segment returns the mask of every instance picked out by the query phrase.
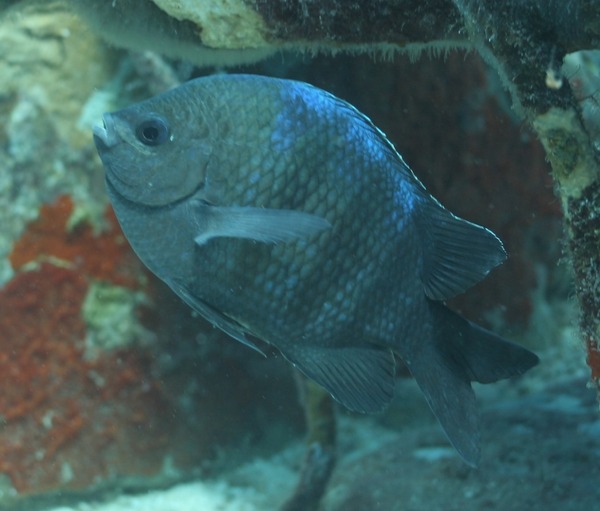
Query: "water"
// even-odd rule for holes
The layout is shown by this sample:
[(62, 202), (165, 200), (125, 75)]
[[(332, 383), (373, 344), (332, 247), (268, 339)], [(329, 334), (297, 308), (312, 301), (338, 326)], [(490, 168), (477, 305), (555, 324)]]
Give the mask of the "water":
[[(130, 251), (112, 215), (103, 186), (103, 173), (91, 140), (91, 126), (104, 112), (143, 98), (190, 77), (221, 70), (116, 49), (101, 42), (87, 24), (59, 2), (3, 2), (0, 7), (0, 327), (0, 509), (87, 510), (275, 510), (294, 492), (304, 454), (305, 420), (293, 373), (275, 352), (264, 359), (220, 333), (195, 316), (145, 270)], [(450, 447), (409, 377), (399, 382), (395, 403), (386, 414), (364, 418), (338, 411), (337, 463), (322, 501), (322, 510), (513, 509), (591, 509), (600, 499), (597, 461), (600, 451), (597, 405), (585, 384), (588, 375), (577, 334), (571, 277), (562, 259), (560, 206), (554, 197), (543, 148), (514, 115), (496, 76), (473, 54), (455, 53), (441, 59), (375, 61), (367, 57), (275, 55), (254, 65), (233, 69), (309, 81), (353, 103), (385, 131), (432, 193), (455, 213), (491, 228), (504, 240), (511, 258), (481, 285), (451, 303), (455, 309), (540, 353), (542, 364), (521, 380), (477, 389), (483, 414), (482, 461), (479, 471), (468, 468)]]

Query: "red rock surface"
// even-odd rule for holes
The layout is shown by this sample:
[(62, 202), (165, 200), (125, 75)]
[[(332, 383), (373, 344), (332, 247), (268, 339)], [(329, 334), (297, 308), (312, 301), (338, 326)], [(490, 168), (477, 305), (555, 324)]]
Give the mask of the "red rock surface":
[(54, 258), (85, 277), (103, 280), (125, 287), (138, 287), (143, 270), (139, 262), (132, 252), (118, 225), (112, 209), (107, 208), (105, 215), (106, 229), (95, 236), (90, 222), (82, 221), (75, 225), (69, 227), (69, 221), (74, 210), (74, 203), (68, 195), (58, 197), (53, 203), (41, 206), (38, 219), (32, 222), (22, 236), (15, 244), (10, 255), (10, 261), (14, 269), (18, 270), (28, 263)]
[[(0, 433), (0, 471), (8, 476), (18, 493), (31, 493), (60, 488), (80, 488), (119, 474), (143, 474), (160, 470), (173, 420), (170, 414), (158, 414), (157, 410), (168, 409), (168, 399), (160, 382), (152, 376), (152, 365), (149, 353), (136, 348), (124, 348), (105, 353), (94, 360), (86, 359), (84, 347), (86, 327), (82, 313), (82, 306), (91, 282), (98, 279), (129, 287), (140, 287), (141, 267), (129, 249), (112, 215), (107, 214), (108, 230), (95, 237), (90, 224), (82, 223), (69, 232), (66, 225), (74, 207), (71, 199), (65, 196), (41, 208), (39, 219), (32, 223), (15, 246), (10, 259), (18, 274), (0, 291), (0, 337), (2, 344), (0, 355), (0, 413), (3, 423)], [(33, 263), (33, 269), (24, 269), (28, 263)]]

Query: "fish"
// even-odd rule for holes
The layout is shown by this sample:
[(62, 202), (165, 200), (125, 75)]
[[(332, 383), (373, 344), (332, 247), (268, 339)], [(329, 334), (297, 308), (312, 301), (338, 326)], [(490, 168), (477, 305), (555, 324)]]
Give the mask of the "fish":
[(378, 413), (393, 400), (397, 359), (403, 360), (453, 447), (468, 464), (476, 466), (480, 456), (479, 419), (472, 382), (488, 383), (522, 374), (539, 362), (536, 354), (452, 312), (444, 302), (470, 288), (507, 258), (502, 242), (492, 231), (454, 215), (430, 195), (383, 132), (353, 106), (323, 90), (303, 82), (247, 74), (218, 74), (194, 79), (164, 93), (104, 116), (93, 129), (93, 138), (105, 171), (107, 192), (124, 234), (143, 263), (190, 307), (234, 339), (259, 352), (269, 344), (302, 373), (326, 389), (336, 401), (353, 412)]

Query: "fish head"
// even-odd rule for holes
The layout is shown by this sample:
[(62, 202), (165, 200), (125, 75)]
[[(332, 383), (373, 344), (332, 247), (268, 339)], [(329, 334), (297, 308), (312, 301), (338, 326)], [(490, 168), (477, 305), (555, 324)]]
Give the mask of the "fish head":
[(166, 93), (113, 113), (104, 114), (102, 123), (93, 126), (94, 142), (105, 169), (108, 186), (127, 200), (147, 206), (165, 206), (181, 200), (193, 194), (202, 187), (206, 178), (206, 170), (212, 153), (213, 139), (209, 124), (202, 121), (202, 116), (194, 116), (194, 108), (181, 108), (181, 102), (173, 97), (173, 90)]

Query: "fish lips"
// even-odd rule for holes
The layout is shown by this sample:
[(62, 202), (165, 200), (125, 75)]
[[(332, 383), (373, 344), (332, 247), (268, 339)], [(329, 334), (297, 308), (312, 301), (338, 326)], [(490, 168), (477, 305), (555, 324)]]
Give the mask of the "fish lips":
[(119, 140), (115, 127), (115, 122), (113, 118), (110, 114), (107, 113), (103, 115), (103, 121), (101, 126), (99, 123), (93, 126), (93, 131), (94, 141), (100, 155), (103, 150), (109, 149), (118, 144)]
[[(115, 161), (111, 154), (111, 150), (121, 142), (117, 134), (115, 118), (110, 113), (104, 113), (102, 120), (102, 124), (98, 123), (93, 126), (93, 137), (96, 148), (104, 167), (106, 175), (106, 181), (110, 188), (115, 194), (118, 190), (134, 188), (133, 184), (121, 178), (118, 171), (115, 170)], [(116, 183), (111, 183), (111, 181), (116, 181)]]

